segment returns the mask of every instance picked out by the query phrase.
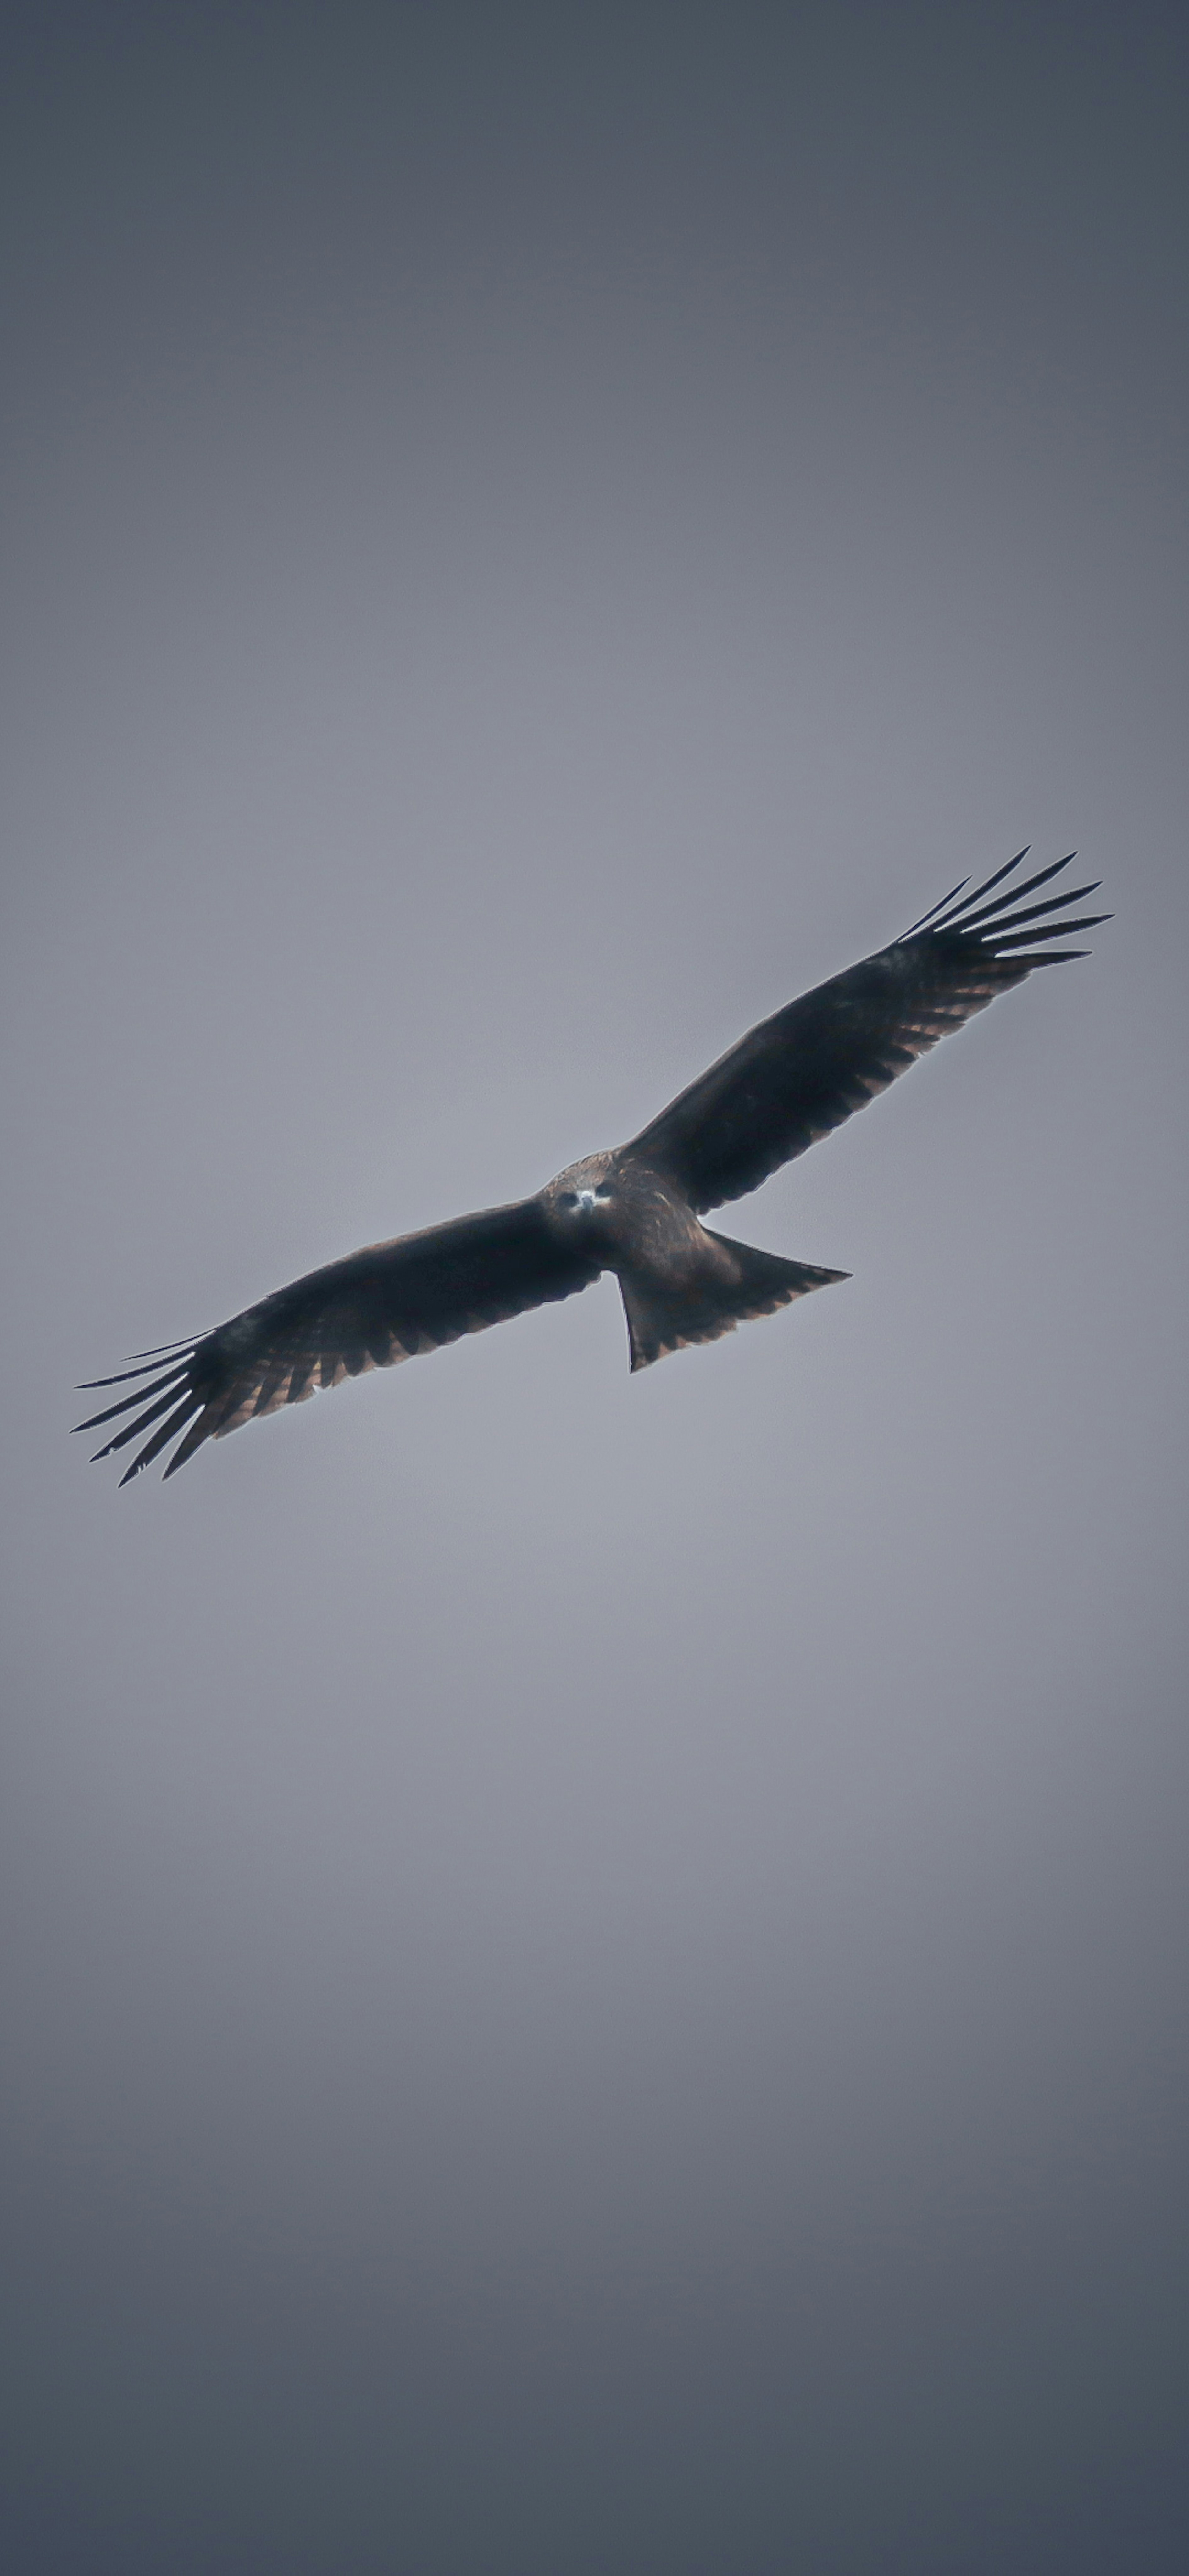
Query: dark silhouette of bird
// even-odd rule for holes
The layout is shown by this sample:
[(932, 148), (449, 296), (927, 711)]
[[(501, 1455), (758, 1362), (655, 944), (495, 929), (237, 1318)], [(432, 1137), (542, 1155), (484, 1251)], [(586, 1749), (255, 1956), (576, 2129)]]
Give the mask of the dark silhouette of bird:
[(1110, 916), (1069, 917), (1069, 908), (1098, 889), (1095, 884), (1023, 901), (1062, 873), (1074, 854), (997, 894), (1028, 853), (1022, 851), (970, 894), (962, 882), (893, 943), (794, 1001), (754, 1028), (628, 1144), (570, 1166), (533, 1197), (358, 1251), (283, 1288), (201, 1338), (136, 1355), (137, 1364), (88, 1387), (137, 1386), (77, 1428), (85, 1431), (133, 1414), (95, 1456), (105, 1458), (147, 1433), (121, 1482), (126, 1484), (181, 1434), (164, 1475), (171, 1476), (207, 1441), (377, 1366), (387, 1366), (583, 1289), (607, 1269), (617, 1274), (626, 1313), (633, 1372), (686, 1345), (710, 1340), (849, 1274), (787, 1260), (735, 1241), (702, 1225), (701, 1214), (744, 1195), (864, 1106), (916, 1059), (1034, 969), (1088, 953), (1046, 944), (1093, 928)]

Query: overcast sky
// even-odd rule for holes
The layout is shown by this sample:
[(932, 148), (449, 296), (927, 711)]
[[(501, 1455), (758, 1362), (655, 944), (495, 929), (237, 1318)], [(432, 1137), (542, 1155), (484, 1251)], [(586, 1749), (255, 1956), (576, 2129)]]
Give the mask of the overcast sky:
[[(13, 2363), (0, 2537), (13, 2576), (1091, 2576), (1174, 2576), (1189, 2562), (1186, 2426), (1185, 1093), (1185, 18), (1161, 4), (520, 4), (17, 4), (7, 13), (3, 1072), (6, 1560), (4, 2333)], [(1035, 977), (727, 1220), (733, 1234), (854, 1273), (850, 1284), (631, 1380), (615, 1283), (212, 1445), (169, 1487), (88, 1465), (72, 1387), (366, 1242), (513, 1197), (634, 1130), (748, 1026), (1028, 842), (1038, 866), (1076, 846), (1114, 916), (1087, 963)]]

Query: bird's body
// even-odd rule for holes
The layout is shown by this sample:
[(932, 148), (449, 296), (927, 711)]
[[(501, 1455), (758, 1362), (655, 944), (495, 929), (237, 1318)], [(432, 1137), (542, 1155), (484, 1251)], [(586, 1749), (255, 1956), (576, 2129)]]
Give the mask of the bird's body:
[(195, 1342), (164, 1347), (98, 1387), (149, 1378), (79, 1429), (134, 1415), (97, 1453), (101, 1458), (148, 1434), (122, 1481), (130, 1480), (180, 1434), (169, 1476), (207, 1440), (377, 1365), (385, 1366), (584, 1288), (606, 1269), (617, 1274), (628, 1323), (633, 1371), (686, 1344), (712, 1339), (847, 1273), (792, 1262), (715, 1233), (701, 1223), (702, 1213), (749, 1191), (872, 1098), (923, 1052), (1035, 967), (1083, 954), (1042, 944), (1094, 926), (1105, 916), (1068, 918), (1067, 907), (1095, 889), (1087, 885), (1021, 909), (1021, 899), (1069, 865), (1063, 860), (988, 903), (994, 889), (1019, 866), (1022, 852), (970, 896), (958, 887), (898, 941), (786, 1007), (753, 1030), (630, 1143), (567, 1168), (532, 1198), (365, 1249), (291, 1284)]
[(715, 1338), (741, 1321), (766, 1313), (811, 1288), (844, 1278), (847, 1274), (789, 1262), (731, 1241), (702, 1226), (685, 1190), (668, 1176), (662, 1163), (649, 1164), (634, 1146), (590, 1157), (558, 1176), (538, 1197), (554, 1242), (580, 1247), (593, 1264), (617, 1274), (627, 1316), (633, 1372), (687, 1343)]

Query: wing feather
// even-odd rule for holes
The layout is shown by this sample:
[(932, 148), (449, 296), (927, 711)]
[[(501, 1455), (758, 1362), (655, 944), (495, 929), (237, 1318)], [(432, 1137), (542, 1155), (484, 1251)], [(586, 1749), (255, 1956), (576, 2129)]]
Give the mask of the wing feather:
[(753, 1030), (663, 1111), (624, 1152), (650, 1165), (684, 1190), (695, 1210), (704, 1211), (746, 1194), (881, 1092), (918, 1057), (1034, 969), (1087, 953), (1079, 949), (1051, 949), (1047, 943), (1092, 929), (1109, 916), (1069, 917), (1069, 907), (1097, 889), (1092, 884), (1053, 894), (1025, 907), (1020, 900), (1063, 873), (1073, 854), (987, 900), (1017, 870), (1028, 853), (1023, 850), (970, 893), (959, 887), (894, 943), (793, 1002)]
[(164, 1473), (172, 1476), (205, 1442), (351, 1377), (435, 1347), (586, 1287), (598, 1274), (598, 1263), (555, 1243), (537, 1200), (529, 1200), (366, 1249), (293, 1283), (192, 1344), (163, 1347), (172, 1354), (163, 1373), (158, 1359), (91, 1383), (97, 1388), (152, 1377), (77, 1428), (100, 1427), (128, 1412), (134, 1417), (95, 1454), (102, 1459), (148, 1433), (121, 1482), (128, 1482), (157, 1457), (177, 1431), (184, 1434)]

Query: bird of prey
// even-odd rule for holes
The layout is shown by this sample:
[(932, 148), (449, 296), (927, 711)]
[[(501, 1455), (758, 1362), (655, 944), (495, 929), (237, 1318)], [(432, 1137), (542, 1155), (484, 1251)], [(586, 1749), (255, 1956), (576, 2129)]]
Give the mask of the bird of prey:
[(620, 1280), (633, 1372), (688, 1344), (708, 1341), (847, 1275), (757, 1250), (704, 1227), (701, 1214), (748, 1193), (885, 1089), (910, 1063), (1035, 968), (1088, 953), (1046, 944), (1091, 929), (1109, 916), (1070, 917), (1070, 907), (1098, 889), (1092, 884), (1023, 901), (1070, 866), (1072, 855), (999, 892), (1027, 855), (1025, 849), (969, 894), (966, 878), (900, 938), (759, 1023), (629, 1143), (571, 1165), (531, 1198), (363, 1249), (281, 1289), (203, 1337), (135, 1355), (136, 1364), (88, 1388), (137, 1385), (77, 1428), (86, 1431), (132, 1414), (95, 1455), (103, 1459), (147, 1433), (121, 1482), (128, 1483), (180, 1434), (165, 1475), (172, 1476), (207, 1441), (377, 1366), (387, 1366), (583, 1289), (608, 1269)]

